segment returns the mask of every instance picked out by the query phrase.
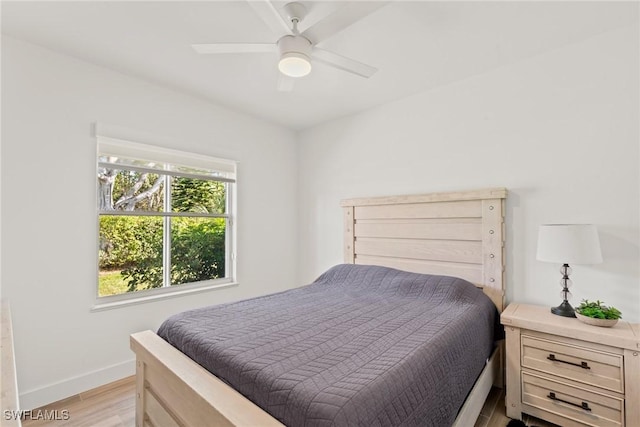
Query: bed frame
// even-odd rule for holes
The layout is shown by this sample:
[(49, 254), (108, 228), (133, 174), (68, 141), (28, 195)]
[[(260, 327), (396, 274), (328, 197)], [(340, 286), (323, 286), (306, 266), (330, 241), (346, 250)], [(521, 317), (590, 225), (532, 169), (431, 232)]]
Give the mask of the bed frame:
[[(349, 199), (342, 201), (345, 227), (344, 250), (346, 263), (381, 265), (414, 272), (457, 276), (476, 284), (490, 297), (501, 313), (504, 305), (504, 207), (506, 188), (403, 196)], [(181, 426), (283, 426), (280, 422), (151, 331), (144, 331), (131, 335), (131, 348), (136, 354), (136, 426), (174, 427)], [(490, 358), (456, 418), (454, 427), (461, 427), (474, 425), (492, 385), (503, 386), (502, 348), (500, 344)]]

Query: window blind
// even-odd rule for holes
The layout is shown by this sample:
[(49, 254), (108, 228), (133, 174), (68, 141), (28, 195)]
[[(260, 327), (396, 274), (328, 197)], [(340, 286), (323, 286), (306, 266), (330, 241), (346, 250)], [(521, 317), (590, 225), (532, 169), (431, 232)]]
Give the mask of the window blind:
[(113, 169), (122, 169), (200, 179), (212, 180), (232, 183), (236, 181), (236, 162), (231, 160), (217, 158), (209, 156), (184, 152), (120, 139), (97, 135), (98, 166)]

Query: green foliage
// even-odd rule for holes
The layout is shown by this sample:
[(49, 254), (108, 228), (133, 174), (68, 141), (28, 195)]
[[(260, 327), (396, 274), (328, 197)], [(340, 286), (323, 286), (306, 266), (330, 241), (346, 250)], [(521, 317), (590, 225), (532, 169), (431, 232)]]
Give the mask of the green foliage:
[[(225, 220), (221, 218), (174, 218), (170, 218), (172, 223), (171, 244), (171, 285), (177, 284), (188, 283), (224, 277), (225, 269)], [(161, 287), (163, 282), (162, 246), (160, 242), (154, 256), (146, 257), (138, 261), (135, 265), (125, 268), (122, 272), (123, 277), (127, 280), (130, 291)]]
[[(99, 255), (99, 266), (101, 270), (120, 270), (129, 292), (159, 287), (163, 285), (163, 223), (161, 217), (113, 216), (101, 216), (100, 221), (100, 235), (101, 247)], [(180, 284), (224, 277), (225, 271), (225, 234), (226, 222), (224, 218), (174, 218), (170, 219), (172, 224), (171, 261), (171, 284)]]
[(576, 312), (584, 316), (593, 318), (606, 319), (618, 319), (622, 317), (621, 312), (614, 307), (610, 306), (605, 306), (604, 303), (598, 300), (596, 302), (592, 302), (587, 300), (583, 300), (581, 304), (576, 308)]
[(112, 216), (102, 215), (100, 219), (100, 238), (99, 265), (100, 269), (121, 269), (136, 265), (144, 260), (160, 256), (160, 265), (162, 265), (162, 251), (163, 227), (162, 218), (146, 216)]
[[(129, 292), (163, 286), (163, 218), (158, 216), (101, 215), (100, 220), (100, 240), (99, 263), (101, 275), (99, 292), (120, 293), (117, 289), (124, 287)], [(225, 277), (225, 243), (226, 219), (206, 217), (171, 217), (171, 284), (180, 284)], [(226, 184), (220, 182), (174, 177), (171, 184), (172, 212), (224, 213), (226, 201)], [(117, 174), (113, 192), (115, 199), (150, 190), (157, 179), (157, 175), (125, 171)], [(163, 211), (161, 192), (148, 191), (146, 198), (136, 203), (136, 209)], [(117, 271), (118, 277), (107, 277), (107, 272)]]
[(149, 253), (149, 256), (142, 258), (132, 265), (127, 267), (122, 270), (122, 276), (127, 283), (129, 292), (137, 291), (146, 289), (162, 287), (163, 283), (163, 259), (162, 242), (155, 245), (154, 251)]
[(225, 220), (221, 218), (172, 218), (172, 269), (171, 274), (172, 284), (181, 284), (224, 277), (225, 273)]
[(221, 182), (186, 178), (180, 177), (173, 178), (171, 187), (172, 193), (172, 211), (177, 212), (225, 213), (226, 191), (225, 184)]

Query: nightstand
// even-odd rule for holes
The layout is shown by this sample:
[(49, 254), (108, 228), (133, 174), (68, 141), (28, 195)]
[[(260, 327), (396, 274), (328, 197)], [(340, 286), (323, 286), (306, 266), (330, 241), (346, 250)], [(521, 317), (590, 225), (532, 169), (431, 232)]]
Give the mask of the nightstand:
[(606, 427), (613, 426), (640, 427), (640, 325), (621, 321), (611, 328), (603, 328), (584, 324), (576, 319), (553, 315), (548, 307), (513, 303), (500, 316), (506, 332), (506, 413), (509, 418), (521, 419), (523, 412), (565, 427), (580, 426)]

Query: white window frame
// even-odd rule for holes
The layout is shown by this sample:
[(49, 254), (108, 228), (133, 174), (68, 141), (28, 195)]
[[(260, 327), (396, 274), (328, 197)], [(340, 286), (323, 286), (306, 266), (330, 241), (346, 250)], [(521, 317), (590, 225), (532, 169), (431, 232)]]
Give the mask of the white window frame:
[[(98, 194), (96, 194), (96, 261), (95, 304), (91, 311), (97, 311), (131, 304), (135, 304), (217, 288), (237, 285), (236, 276), (236, 175), (237, 161), (174, 150), (105, 136), (96, 135), (97, 144), (96, 163), (96, 174), (99, 167), (110, 166), (116, 168), (153, 172), (167, 177), (163, 187), (165, 208), (163, 212), (127, 211), (115, 211), (111, 212), (101, 211), (97, 205)], [(163, 217), (163, 283), (162, 287), (114, 295), (99, 296), (99, 265), (98, 261), (99, 247), (100, 215), (109, 215), (158, 216)], [(176, 285), (170, 285), (170, 252), (171, 230), (168, 225), (171, 217), (191, 217), (226, 217), (225, 244), (225, 277), (221, 278)], [(171, 204), (171, 176), (179, 176), (218, 181), (227, 183), (225, 214), (203, 214), (185, 212), (175, 213), (166, 208)], [(153, 169), (118, 162), (122, 159), (144, 159), (154, 164)], [(205, 175), (201, 172), (192, 173), (184, 172), (185, 168), (192, 168), (198, 171), (211, 171), (213, 175)], [(116, 161), (107, 162), (99, 161), (106, 156)]]

